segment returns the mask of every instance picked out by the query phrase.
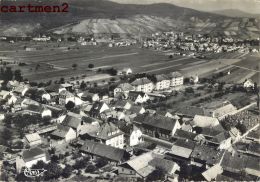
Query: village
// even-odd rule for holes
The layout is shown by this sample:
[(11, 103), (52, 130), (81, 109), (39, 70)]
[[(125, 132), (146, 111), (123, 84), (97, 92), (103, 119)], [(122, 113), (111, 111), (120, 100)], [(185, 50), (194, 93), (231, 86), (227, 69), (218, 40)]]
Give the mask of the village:
[[(99, 179), (119, 181), (182, 181), (186, 180), (209, 181), (241, 181), (245, 180), (256, 181), (259, 177), (259, 162), (260, 157), (259, 144), (259, 125), (260, 121), (259, 112), (259, 89), (258, 84), (249, 79), (240, 84), (220, 82), (213, 78), (205, 79), (198, 76), (188, 77), (177, 71), (164, 74), (134, 73), (131, 67), (118, 70), (118, 80), (111, 80), (108, 85), (101, 81), (94, 84), (83, 82), (72, 82), (62, 79), (58, 82), (38, 85), (23, 80), (19, 71), (12, 74), (10, 69), (2, 70), (2, 77), (0, 90), (0, 122), (1, 138), (0, 142), (1, 158), (1, 180), (6, 181), (54, 180), (67, 181), (90, 181), (94, 179)], [(25, 170), (43, 170), (40, 175), (29, 177), (25, 174)]]

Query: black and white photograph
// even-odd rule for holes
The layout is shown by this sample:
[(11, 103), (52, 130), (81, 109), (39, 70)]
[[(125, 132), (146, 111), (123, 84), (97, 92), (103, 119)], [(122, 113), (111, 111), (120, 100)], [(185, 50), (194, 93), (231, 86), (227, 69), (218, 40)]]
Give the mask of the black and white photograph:
[(0, 0), (0, 182), (44, 182), (175, 182), (204, 181), (209, 182), (260, 181), (260, 0)]

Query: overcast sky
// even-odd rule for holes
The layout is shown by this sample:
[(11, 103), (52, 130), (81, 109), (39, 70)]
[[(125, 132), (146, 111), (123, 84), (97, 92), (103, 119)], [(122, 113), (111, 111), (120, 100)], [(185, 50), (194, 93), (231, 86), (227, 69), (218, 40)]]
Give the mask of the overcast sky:
[(121, 3), (140, 4), (161, 3), (172, 3), (176, 5), (182, 6), (205, 11), (213, 11), (227, 9), (238, 9), (249, 13), (260, 14), (260, 0), (110, 0), (112, 1)]

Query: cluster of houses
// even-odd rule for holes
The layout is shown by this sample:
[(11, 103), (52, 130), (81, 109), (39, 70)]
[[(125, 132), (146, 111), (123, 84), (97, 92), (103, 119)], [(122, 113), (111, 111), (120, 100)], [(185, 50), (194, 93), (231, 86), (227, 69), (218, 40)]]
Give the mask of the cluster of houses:
[[(185, 166), (200, 168), (201, 179), (209, 181), (223, 177), (222, 173), (237, 174), (243, 172), (254, 177), (259, 177), (259, 142), (258, 123), (253, 128), (249, 128), (245, 136), (235, 126), (228, 132), (221, 126), (221, 120), (227, 116), (239, 113), (241, 109), (234, 106), (230, 101), (215, 107), (204, 108), (200, 107), (185, 107), (173, 112), (163, 112), (145, 108), (143, 104), (155, 97), (164, 97), (160, 92), (170, 88), (183, 85), (183, 77), (178, 71), (167, 74), (155, 75), (155, 80), (151, 81), (147, 77), (137, 78), (131, 82), (121, 83), (114, 88), (113, 96), (109, 95), (102, 96), (88, 91), (74, 90), (73, 85), (67, 83), (50, 85), (44, 88), (31, 87), (27, 84), (14, 81), (8, 81), (7, 90), (0, 90), (0, 100), (6, 112), (2, 113), (0, 119), (4, 119), (6, 114), (22, 114), (37, 115), (43, 118), (49, 118), (50, 124), (29, 130), (22, 140), (27, 149), (23, 149), (16, 158), (16, 167), (18, 174), (24, 166), (30, 168), (39, 161), (49, 162), (50, 158), (47, 149), (61, 145), (69, 145), (76, 143), (77, 149), (81, 152), (92, 157), (101, 157), (115, 165), (118, 175), (131, 178), (146, 178), (159, 167), (165, 171), (169, 179), (177, 179)], [(145, 146), (150, 143), (157, 144), (155, 148), (148, 150)], [(144, 151), (139, 155), (134, 154), (135, 148)], [(73, 108), (68, 108), (72, 102)], [(236, 162), (240, 165), (232, 165)]]
[[(212, 52), (216, 53), (225, 52), (231, 52), (238, 51), (242, 52), (245, 51), (245, 47), (242, 43), (241, 45), (241, 40), (236, 40), (232, 38), (227, 38), (211, 37), (207, 35), (200, 35), (202, 34), (194, 35), (184, 34), (183, 32), (179, 33), (171, 32), (164, 32), (160, 33), (157, 33), (153, 34), (150, 38), (143, 42), (143, 47), (148, 48), (153, 48), (159, 50), (168, 50), (173, 49), (180, 52), (176, 52), (175, 54), (184, 55), (194, 55), (194, 53), (203, 52)], [(254, 51), (258, 51), (255, 48)]]

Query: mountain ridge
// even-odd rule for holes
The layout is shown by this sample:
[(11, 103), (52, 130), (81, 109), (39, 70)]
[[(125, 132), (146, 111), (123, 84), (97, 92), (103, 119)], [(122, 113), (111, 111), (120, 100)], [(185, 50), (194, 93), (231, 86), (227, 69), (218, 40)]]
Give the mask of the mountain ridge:
[[(34, 14), (30, 13), (16, 14), (1, 14), (1, 23), (0, 32), (5, 35), (22, 35), (35, 34), (52, 30), (54, 33), (67, 34), (92, 34), (96, 35), (101, 34), (111, 34), (115, 33), (122, 34), (135, 35), (141, 32), (143, 35), (152, 33), (158, 31), (167, 31), (171, 30), (176, 31), (184, 31), (199, 32), (238, 36), (242, 35), (245, 37), (254, 37), (258, 34), (259, 36), (260, 21), (256, 19), (253, 20), (229, 17), (223, 15), (219, 15), (207, 12), (203, 12), (166, 3), (162, 3), (146, 5), (120, 4), (105, 0), (70, 0), (70, 12), (65, 14), (57, 13), (40, 13)], [(43, 3), (54, 3), (57, 1), (47, 0)], [(64, 25), (70, 25), (65, 28), (64, 30)]]

